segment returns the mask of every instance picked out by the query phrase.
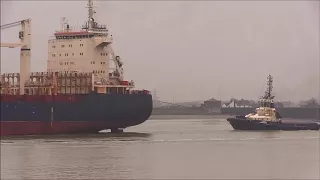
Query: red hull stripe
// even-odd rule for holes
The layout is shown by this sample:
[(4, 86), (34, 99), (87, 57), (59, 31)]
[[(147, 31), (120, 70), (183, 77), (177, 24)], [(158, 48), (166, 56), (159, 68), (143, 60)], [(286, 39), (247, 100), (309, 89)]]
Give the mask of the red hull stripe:
[(102, 130), (107, 129), (113, 128), (114, 127), (110, 127), (110, 123), (102, 122), (96, 121), (98, 122), (60, 122), (56, 121), (51, 123), (50, 121), (43, 122), (35, 121), (6, 121), (4, 122), (0, 122), (0, 125), (1, 129), (0, 134), (1, 136), (14, 135), (33, 135), (56, 134), (60, 134), (83, 133), (96, 133)]

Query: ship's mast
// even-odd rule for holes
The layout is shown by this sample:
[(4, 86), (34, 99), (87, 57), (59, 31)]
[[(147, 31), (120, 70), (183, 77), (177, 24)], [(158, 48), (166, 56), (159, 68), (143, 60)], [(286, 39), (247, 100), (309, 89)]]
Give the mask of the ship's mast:
[(93, 2), (93, 0), (88, 0), (88, 7), (87, 5), (88, 11), (88, 31), (92, 30), (92, 29), (94, 26), (94, 21), (93, 14), (97, 12), (94, 11)]
[(272, 93), (273, 83), (273, 77), (269, 74), (267, 78), (268, 80), (267, 84), (268, 88), (267, 86), (267, 91), (265, 93), (264, 99), (273, 99), (274, 97), (273, 95), (272, 97), (271, 91)]

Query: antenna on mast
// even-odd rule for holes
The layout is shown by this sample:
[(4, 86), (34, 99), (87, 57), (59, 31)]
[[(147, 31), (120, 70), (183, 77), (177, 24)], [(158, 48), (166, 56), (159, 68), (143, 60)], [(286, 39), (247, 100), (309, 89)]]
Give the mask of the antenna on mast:
[(61, 17), (61, 22), (60, 20), (61, 27), (61, 31), (64, 31), (65, 29), (66, 17)]
[(93, 0), (88, 0), (88, 7), (87, 5), (88, 11), (88, 30), (91, 30), (94, 26), (94, 21), (93, 14), (97, 12), (94, 11), (93, 2)]
[(269, 74), (267, 78), (268, 79), (267, 86), (268, 84), (267, 91), (266, 90), (265, 94), (264, 98), (267, 99), (272, 99), (275, 97), (271, 95), (272, 90), (273, 86), (272, 83), (273, 85), (273, 77)]

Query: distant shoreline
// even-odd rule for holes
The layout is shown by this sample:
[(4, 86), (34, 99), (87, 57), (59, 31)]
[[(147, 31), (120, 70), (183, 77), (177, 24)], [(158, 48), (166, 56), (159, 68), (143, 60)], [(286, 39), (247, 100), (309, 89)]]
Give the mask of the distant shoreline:
[[(174, 117), (185, 116), (190, 119), (191, 118), (190, 116), (198, 117), (202, 117), (207, 120), (210, 115), (208, 114), (208, 110), (198, 107), (189, 107), (187, 108), (154, 108), (152, 112), (152, 116), (158, 115), (172, 116)], [(300, 108), (295, 108), (291, 107), (293, 108), (277, 108), (277, 110), (280, 114), (281, 116), (285, 118), (306, 119), (315, 119), (319, 121), (320, 121), (320, 108), (306, 108), (298, 107)], [(255, 108), (248, 108), (242, 107), (244, 108), (222, 108), (219, 110), (215, 109), (216, 114), (211, 114), (211, 116), (231, 116), (242, 115), (246, 115), (255, 111)]]
[(225, 115), (151, 115), (148, 120), (165, 120), (182, 119), (225, 119), (231, 116)]

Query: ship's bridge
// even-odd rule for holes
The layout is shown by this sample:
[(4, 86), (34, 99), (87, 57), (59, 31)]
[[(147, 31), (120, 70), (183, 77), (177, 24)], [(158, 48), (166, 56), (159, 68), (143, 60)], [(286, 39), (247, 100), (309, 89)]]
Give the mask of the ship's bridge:
[(113, 38), (112, 35), (108, 35), (106, 36), (94, 36), (93, 39), (96, 47), (100, 46), (101, 47), (107, 46), (109, 44), (113, 42)]
[(258, 102), (260, 103), (260, 107), (264, 107), (275, 108), (273, 99), (262, 99)]
[(77, 31), (79, 32), (71, 31), (61, 31), (54, 33), (56, 39), (83, 39), (88, 38), (93, 39), (95, 46), (95, 47), (100, 46), (106, 46), (111, 43), (113, 42), (113, 37), (107, 33), (98, 31)]
[(73, 31), (59, 31), (55, 33), (54, 34), (56, 39), (78, 39), (91, 38), (95, 36), (92, 34), (90, 34), (86, 31), (77, 31), (79, 32)]

